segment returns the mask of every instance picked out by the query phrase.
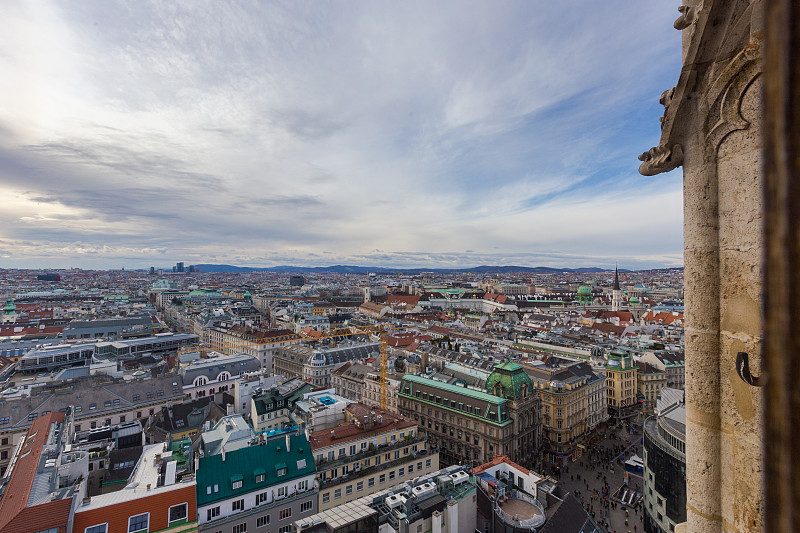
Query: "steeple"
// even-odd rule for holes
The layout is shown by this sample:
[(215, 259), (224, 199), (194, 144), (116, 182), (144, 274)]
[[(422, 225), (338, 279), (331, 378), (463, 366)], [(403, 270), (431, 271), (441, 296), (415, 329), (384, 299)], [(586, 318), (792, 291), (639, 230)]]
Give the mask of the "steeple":
[(622, 293), (619, 282), (618, 267), (619, 266), (615, 265), (615, 276), (614, 283), (612, 289), (612, 298), (611, 311), (620, 311), (622, 304)]

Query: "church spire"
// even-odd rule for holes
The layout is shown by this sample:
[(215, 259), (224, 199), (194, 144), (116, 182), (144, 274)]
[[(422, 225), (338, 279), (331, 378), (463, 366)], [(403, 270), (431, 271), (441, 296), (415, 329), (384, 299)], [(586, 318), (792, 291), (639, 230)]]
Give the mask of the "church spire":
[(618, 267), (619, 266), (615, 265), (615, 277), (613, 286), (613, 290), (620, 290)]

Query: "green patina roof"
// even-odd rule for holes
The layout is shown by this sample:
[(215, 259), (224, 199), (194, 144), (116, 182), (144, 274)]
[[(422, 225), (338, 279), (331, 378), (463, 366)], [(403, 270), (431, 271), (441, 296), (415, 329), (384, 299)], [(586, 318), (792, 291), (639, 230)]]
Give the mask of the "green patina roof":
[[(198, 507), (257, 491), (294, 479), (315, 474), (316, 470), (309, 443), (304, 435), (294, 435), (290, 437), (291, 451), (287, 452), (285, 438), (273, 440), (261, 445), (253, 445), (226, 453), (224, 462), (221, 453), (200, 458), (196, 477), (197, 483), (197, 503)], [(233, 489), (232, 481), (242, 480), (241, 488)], [(256, 483), (256, 474), (263, 474), (265, 478), (263, 482)], [(286, 474), (278, 477), (278, 467), (286, 468)], [(218, 491), (214, 492), (214, 485), (218, 486)], [(208, 487), (211, 487), (211, 494), (208, 494)]]
[(503, 403), (503, 399), (494, 395), (460, 386), (438, 381), (428, 378), (410, 374), (406, 374), (403, 378), (404, 381), (434, 386), (443, 391), (451, 392), (465, 395), (466, 396), (496, 404)]
[(530, 394), (533, 388), (533, 384), (531, 379), (524, 370), (522, 366), (507, 360), (495, 366), (493, 371), (486, 380), (486, 390), (492, 393), (498, 394), (505, 398), (513, 400), (524, 397)]
[(577, 293), (580, 294), (592, 294), (592, 290), (589, 286), (585, 285), (579, 287)]
[(16, 309), (11, 297), (10, 296), (7, 300), (6, 304), (3, 309), (3, 313), (6, 314), (15, 314), (15, 309)]

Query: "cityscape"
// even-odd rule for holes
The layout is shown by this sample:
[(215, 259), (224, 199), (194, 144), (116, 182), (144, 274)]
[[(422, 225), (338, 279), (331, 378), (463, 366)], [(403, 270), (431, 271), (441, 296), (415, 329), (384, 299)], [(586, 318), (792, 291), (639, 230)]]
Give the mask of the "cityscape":
[(797, 76), (800, 11), (788, 0), (688, 0), (681, 5), (457, 1), (429, 2), (62, 2), (4, 4), (6, 29), (0, 63), (0, 250), (0, 533), (788, 533), (800, 530), (798, 431), (800, 248)]
[[(278, 531), (368, 530), (387, 523), (395, 530), (431, 529), (431, 521), (442, 520), (445, 531), (570, 530), (644, 528), (648, 522), (667, 531), (685, 520), (684, 448), (685, 444), (683, 268), (640, 271), (590, 269), (531, 272), (341, 273), (217, 272), (178, 262), (173, 267), (136, 270), (1, 270), (0, 277), (5, 298), (1, 328), (0, 474), (3, 478), (0, 511), (6, 530), (38, 507), (64, 502), (48, 524), (72, 524), (73, 531), (125, 530), (257, 531), (270, 524)], [(669, 487), (648, 478), (647, 464), (670, 465), (675, 475)], [(13, 496), (28, 486), (28, 506), (13, 509)]]

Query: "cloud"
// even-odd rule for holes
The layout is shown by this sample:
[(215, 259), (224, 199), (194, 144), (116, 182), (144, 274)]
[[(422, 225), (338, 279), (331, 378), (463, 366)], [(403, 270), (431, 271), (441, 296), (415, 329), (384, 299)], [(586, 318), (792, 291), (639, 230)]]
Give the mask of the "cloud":
[[(12, 104), (0, 108), (0, 192), (13, 208), (0, 211), (0, 236), (15, 249), (0, 265), (74, 265), (117, 266), (121, 260), (144, 267), (165, 253), (190, 262), (235, 261), (252, 264), (383, 261), (390, 263), (510, 260), (581, 262), (583, 257), (680, 262), (680, 178), (673, 174), (649, 180), (635, 174), (637, 155), (657, 142), (658, 95), (678, 77), (681, 35), (672, 29), (673, 8), (644, 4), (440, 2), (331, 4), (261, 3), (122, 3), (102, 1), (70, 5), (46, 2), (8, 9), (6, 43), (0, 55), (0, 97)], [(653, 206), (664, 205), (660, 221), (652, 221)]]

